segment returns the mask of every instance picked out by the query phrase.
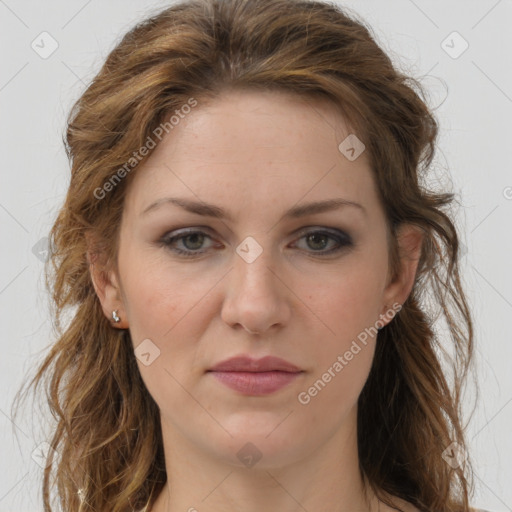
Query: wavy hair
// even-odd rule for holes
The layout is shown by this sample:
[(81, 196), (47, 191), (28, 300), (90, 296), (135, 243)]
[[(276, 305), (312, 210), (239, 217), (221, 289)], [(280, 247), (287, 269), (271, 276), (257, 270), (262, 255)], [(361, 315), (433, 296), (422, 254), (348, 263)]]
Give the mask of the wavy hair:
[[(43, 479), (44, 511), (51, 512), (52, 474), (59, 506), (70, 512), (121, 512), (137, 510), (153, 502), (167, 480), (158, 408), (139, 375), (129, 331), (113, 328), (103, 313), (91, 280), (90, 263), (115, 266), (125, 191), (136, 171), (137, 164), (100, 200), (96, 192), (124, 166), (166, 118), (194, 97), (200, 105), (227, 90), (278, 90), (308, 98), (325, 98), (341, 109), (353, 131), (364, 143), (389, 227), (392, 271), (398, 271), (397, 228), (408, 222), (422, 229), (424, 239), (413, 290), (394, 320), (380, 330), (371, 371), (358, 400), (358, 446), (361, 477), (386, 504), (385, 493), (402, 498), (423, 511), (468, 512), (474, 474), (469, 457), (458, 467), (448, 465), (442, 454), (454, 441), (466, 453), (465, 427), (462, 423), (462, 393), (473, 358), (473, 323), (460, 275), (460, 247), (451, 209), (455, 196), (451, 192), (430, 190), (427, 185), (439, 128), (420, 82), (398, 70), (376, 41), (369, 26), (334, 3), (304, 0), (189, 0), (174, 4), (133, 26), (112, 49), (103, 66), (70, 111), (64, 142), (72, 170), (67, 196), (50, 231), (50, 256), (45, 268), (46, 286), (50, 292), (56, 339), (28, 386), (43, 390), (55, 423), (49, 443), (53, 447)], [(435, 329), (441, 321), (447, 327), (441, 340)], [(449, 362), (454, 382), (449, 382), (445, 361)]]

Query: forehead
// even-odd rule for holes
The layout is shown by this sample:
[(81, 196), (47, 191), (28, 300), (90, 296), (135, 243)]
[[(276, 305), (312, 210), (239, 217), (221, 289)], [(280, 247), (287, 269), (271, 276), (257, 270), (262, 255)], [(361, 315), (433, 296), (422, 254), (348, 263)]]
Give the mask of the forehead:
[[(298, 156), (306, 138), (313, 143), (307, 145), (307, 154), (314, 157), (325, 151), (326, 146), (339, 143), (338, 139), (344, 138), (350, 133), (340, 109), (333, 103), (325, 99), (306, 97), (279, 91), (234, 90), (236, 91), (225, 91), (214, 99), (198, 100), (198, 106), (180, 122), (179, 126), (167, 135), (164, 140), (168, 149), (178, 145), (180, 139), (185, 138), (190, 142), (195, 138), (195, 143), (187, 153), (203, 150), (207, 151), (213, 156), (223, 152), (228, 154), (243, 153), (248, 150), (257, 149), (264, 154), (267, 150), (275, 156), (276, 151), (289, 151), (290, 146), (295, 146), (294, 151)], [(238, 146), (241, 141), (245, 146)]]
[(340, 111), (328, 100), (296, 96), (277, 91), (230, 91), (202, 103), (199, 98), (197, 106), (180, 120), (179, 124), (163, 137), (146, 162), (138, 167), (128, 191), (127, 201), (135, 211), (140, 212), (151, 201), (163, 196), (167, 193), (226, 205), (233, 204), (235, 214), (251, 203), (266, 209), (276, 201), (290, 206), (305, 197), (310, 201), (339, 196), (355, 201), (376, 200), (376, 194), (372, 175), (365, 152), (351, 162), (340, 150), (339, 145), (351, 132)]

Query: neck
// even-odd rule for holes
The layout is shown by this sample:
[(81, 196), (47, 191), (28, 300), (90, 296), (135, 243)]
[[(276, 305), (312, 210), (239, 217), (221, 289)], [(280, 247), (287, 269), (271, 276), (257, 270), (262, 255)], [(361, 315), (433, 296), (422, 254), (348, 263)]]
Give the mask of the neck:
[[(286, 512), (300, 512), (318, 510), (337, 512), (379, 512), (379, 501), (365, 484), (359, 472), (357, 444), (356, 414), (356, 409), (336, 432), (319, 447), (315, 446), (312, 452), (286, 464), (277, 464), (275, 460), (264, 456), (251, 467), (239, 467), (191, 444), (185, 437), (162, 419), (162, 428), (168, 480), (150, 512), (239, 512), (259, 512), (263, 510), (278, 510)], [(245, 445), (245, 440), (240, 439), (233, 443), (236, 447)]]

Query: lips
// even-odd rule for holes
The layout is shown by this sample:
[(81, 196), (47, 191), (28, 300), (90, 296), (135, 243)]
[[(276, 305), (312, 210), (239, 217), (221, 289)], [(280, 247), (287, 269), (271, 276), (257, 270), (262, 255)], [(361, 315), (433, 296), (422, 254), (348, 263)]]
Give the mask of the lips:
[(301, 372), (301, 369), (289, 362), (274, 356), (266, 356), (260, 359), (256, 359), (246, 356), (237, 356), (221, 362), (214, 366), (209, 371), (240, 372), (262, 372), (277, 371), (293, 373)]
[(226, 360), (216, 365), (208, 371), (220, 382), (232, 389), (243, 394), (257, 396), (272, 393), (282, 388), (303, 374), (303, 370), (289, 362), (274, 356), (267, 356), (257, 360), (246, 356), (238, 356), (233, 358)]

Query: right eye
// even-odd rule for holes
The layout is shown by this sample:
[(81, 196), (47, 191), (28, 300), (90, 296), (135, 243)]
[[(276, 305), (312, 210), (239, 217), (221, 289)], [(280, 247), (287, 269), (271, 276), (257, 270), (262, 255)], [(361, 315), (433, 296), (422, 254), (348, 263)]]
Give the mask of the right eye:
[[(205, 238), (212, 239), (209, 235), (202, 231), (190, 229), (178, 233), (172, 236), (168, 236), (174, 232), (165, 234), (161, 239), (159, 243), (174, 252), (185, 257), (194, 257), (206, 253), (208, 250), (199, 250), (203, 245)], [(181, 243), (183, 248), (176, 247), (174, 246), (176, 242)]]

